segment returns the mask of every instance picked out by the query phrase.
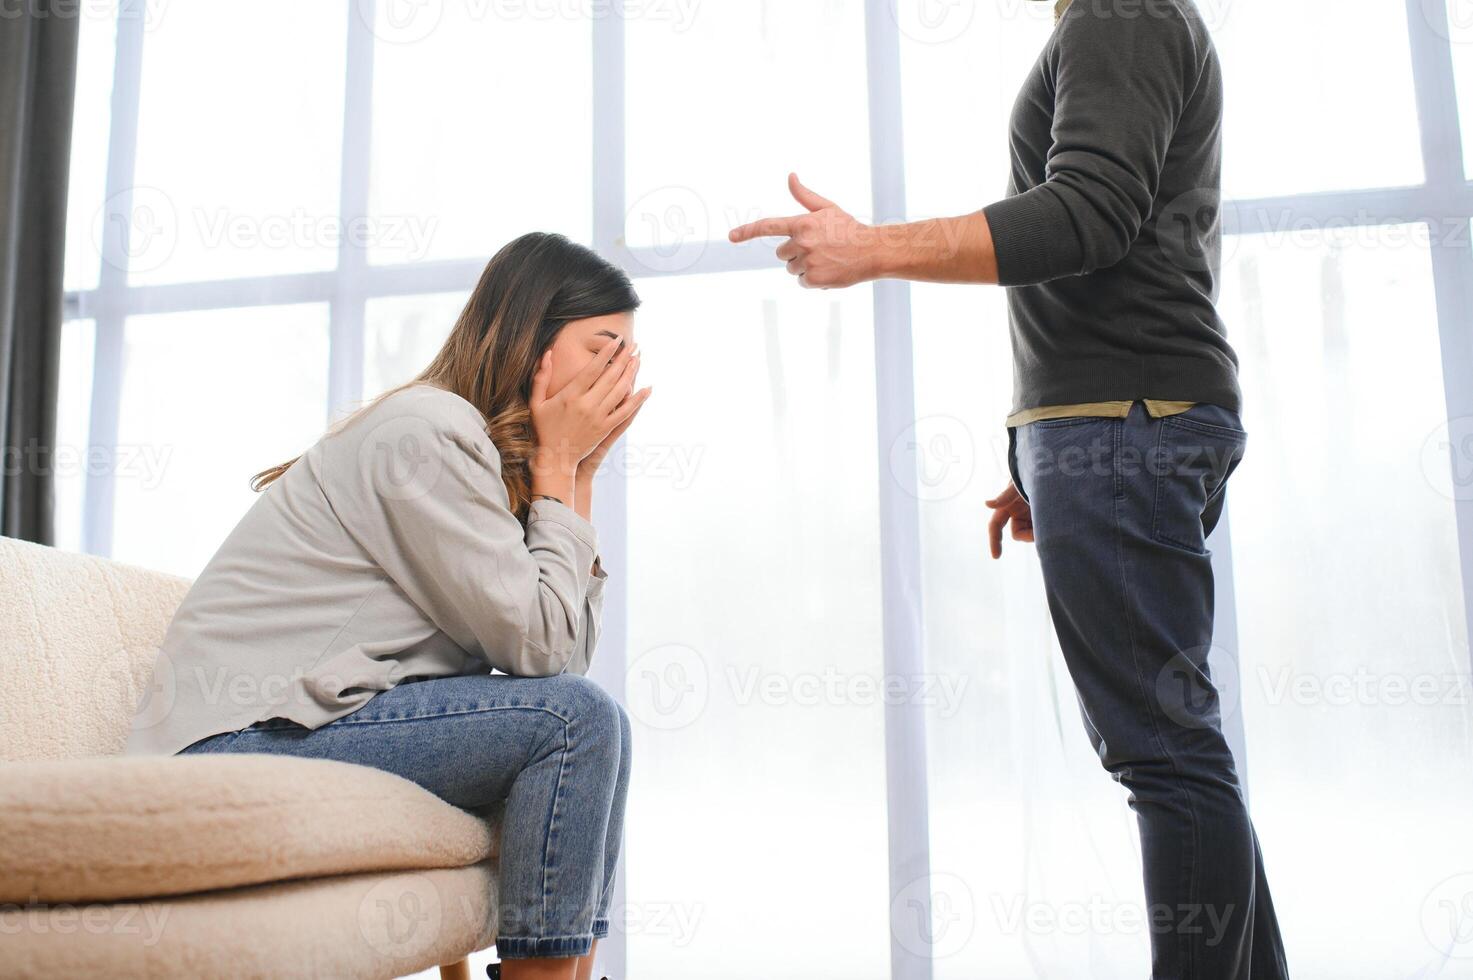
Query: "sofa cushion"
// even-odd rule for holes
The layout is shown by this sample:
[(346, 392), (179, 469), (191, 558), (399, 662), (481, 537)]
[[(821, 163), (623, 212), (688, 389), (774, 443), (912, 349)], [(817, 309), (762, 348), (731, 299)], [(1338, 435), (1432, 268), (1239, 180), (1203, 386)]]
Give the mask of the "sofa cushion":
[(483, 861), (495, 853), (495, 833), (489, 821), (451, 805), (404, 778), (370, 768), (331, 761), (241, 754), (167, 757), (98, 758), (0, 764), (0, 903), (95, 901), (162, 896), (290, 879), (352, 872), (459, 867)]
[(91, 976), (119, 980), (262, 980), (314, 980), (321, 977), (386, 980), (455, 961), (494, 942), (496, 928), (495, 869), (481, 863), (466, 868), (340, 876), (235, 889), (136, 903), (0, 907), (0, 974), (10, 980), (47, 980)]

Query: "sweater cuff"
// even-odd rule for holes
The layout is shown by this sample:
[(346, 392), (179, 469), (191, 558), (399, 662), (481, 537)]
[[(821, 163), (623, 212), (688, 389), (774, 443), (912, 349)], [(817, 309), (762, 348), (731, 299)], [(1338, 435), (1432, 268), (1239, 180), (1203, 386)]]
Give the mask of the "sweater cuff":
[(1083, 259), (1076, 230), (1063, 204), (1045, 183), (1029, 191), (994, 203), (983, 209), (991, 233), (999, 276), (999, 285), (1010, 286), (1034, 284), (1077, 273), (1082, 267)]
[(561, 525), (567, 529), (596, 556), (598, 552), (598, 541), (595, 527), (569, 507), (556, 501), (543, 498), (539, 498), (531, 502), (528, 514), (528, 526), (540, 521), (546, 521)]

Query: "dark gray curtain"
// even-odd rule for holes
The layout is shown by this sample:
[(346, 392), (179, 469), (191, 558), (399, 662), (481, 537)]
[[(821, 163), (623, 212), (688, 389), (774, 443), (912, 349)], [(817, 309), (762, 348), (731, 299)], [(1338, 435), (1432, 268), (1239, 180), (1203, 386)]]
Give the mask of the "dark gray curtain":
[(4, 5), (0, 12), (0, 427), (4, 433), (4, 455), (0, 478), (0, 534), (48, 543), (54, 539), (52, 449), (55, 440), (66, 200), (79, 22), (78, 2), (41, 1)]

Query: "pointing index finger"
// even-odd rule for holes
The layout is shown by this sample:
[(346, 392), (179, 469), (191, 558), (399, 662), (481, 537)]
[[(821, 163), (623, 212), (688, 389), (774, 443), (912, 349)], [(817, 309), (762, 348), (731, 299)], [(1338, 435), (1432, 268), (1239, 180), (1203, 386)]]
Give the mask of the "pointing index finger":
[(729, 234), (730, 241), (737, 243), (760, 237), (791, 237), (796, 223), (803, 216), (789, 216), (791, 217), (765, 218), (735, 228)]

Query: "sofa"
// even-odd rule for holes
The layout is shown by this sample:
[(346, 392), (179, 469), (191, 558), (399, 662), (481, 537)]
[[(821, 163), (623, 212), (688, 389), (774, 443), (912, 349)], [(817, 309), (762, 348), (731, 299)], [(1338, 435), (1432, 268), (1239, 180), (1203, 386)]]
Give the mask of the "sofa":
[[(0, 628), (5, 682), (0, 683), (0, 977), (390, 978), (439, 966), (442, 978), (468, 977), (467, 955), (495, 943), (495, 820), (450, 806), (408, 780), (369, 768), (328, 761), (245, 755), (140, 758), (120, 756), (165, 628), (190, 583), (173, 576), (0, 537)], [(154, 691), (148, 703), (167, 705), (168, 691)]]

